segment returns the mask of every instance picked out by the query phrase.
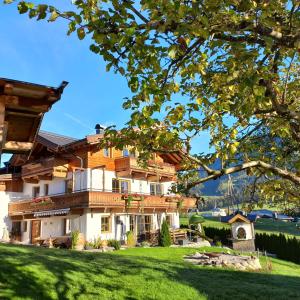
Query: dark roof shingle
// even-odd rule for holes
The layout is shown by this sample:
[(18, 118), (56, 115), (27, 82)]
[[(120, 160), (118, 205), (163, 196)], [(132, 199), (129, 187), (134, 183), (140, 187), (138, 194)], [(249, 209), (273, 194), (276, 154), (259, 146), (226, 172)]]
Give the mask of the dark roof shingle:
[(67, 136), (54, 133), (40, 130), (38, 134), (38, 137), (40, 137), (48, 141), (57, 146), (64, 146), (68, 144), (79, 140), (79, 139)]

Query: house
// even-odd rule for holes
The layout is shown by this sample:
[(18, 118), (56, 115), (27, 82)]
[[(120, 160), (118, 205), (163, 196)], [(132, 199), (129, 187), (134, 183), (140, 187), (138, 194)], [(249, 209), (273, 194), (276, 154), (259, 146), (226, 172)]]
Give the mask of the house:
[(113, 148), (100, 149), (99, 144), (103, 136), (97, 125), (97, 132), (82, 139), (77, 139), (40, 130), (29, 157), (19, 154), (14, 154), (6, 168), (7, 173), (0, 175), (0, 181), (5, 188), (3, 192), (9, 200), (6, 226), (15, 238), (23, 243), (35, 243), (50, 237), (59, 237), (67, 235), (71, 232), (77, 230), (89, 241), (99, 238), (103, 240), (116, 239), (122, 241), (126, 240), (126, 232), (132, 231), (140, 241), (148, 239), (151, 232), (156, 231), (160, 228), (162, 221), (166, 219), (171, 228), (179, 228), (179, 212), (194, 207), (196, 202), (194, 198), (186, 198), (168, 193), (170, 188), (176, 180), (176, 170), (181, 167), (182, 153), (155, 153), (146, 168), (139, 165), (137, 159), (137, 154), (125, 147), (122, 151)]
[(216, 208), (212, 209), (212, 211), (211, 216), (213, 217), (217, 217), (226, 216), (227, 214), (225, 210), (226, 209), (220, 208)]

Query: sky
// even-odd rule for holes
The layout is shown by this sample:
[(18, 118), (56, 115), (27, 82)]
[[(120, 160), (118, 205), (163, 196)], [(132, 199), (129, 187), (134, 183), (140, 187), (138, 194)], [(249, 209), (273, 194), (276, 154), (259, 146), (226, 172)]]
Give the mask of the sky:
[[(105, 72), (105, 64), (101, 56), (92, 53), (89, 49), (90, 42), (88, 38), (80, 41), (75, 34), (66, 36), (67, 23), (63, 20), (50, 23), (46, 21), (36, 21), (18, 13), (16, 5), (5, 5), (0, 3), (0, 77), (42, 84), (57, 87), (64, 80), (70, 83), (65, 89), (60, 101), (54, 104), (50, 112), (46, 113), (40, 129), (79, 138), (94, 133), (95, 124), (99, 123), (106, 126), (114, 124), (120, 129), (129, 119), (130, 111), (125, 111), (122, 107), (123, 98), (132, 96), (127, 84), (126, 80), (112, 71)], [(209, 137), (208, 133), (203, 133), (193, 144), (193, 153), (209, 152), (208, 143)], [(60, 5), (69, 6), (70, 1), (48, 1), (57, 6)]]

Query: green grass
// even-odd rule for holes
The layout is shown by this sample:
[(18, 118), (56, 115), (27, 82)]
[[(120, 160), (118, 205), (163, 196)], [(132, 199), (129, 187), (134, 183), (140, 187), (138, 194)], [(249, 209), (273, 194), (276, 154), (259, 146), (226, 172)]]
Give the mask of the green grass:
[[(250, 272), (243, 272), (225, 269), (196, 266), (183, 261), (183, 256), (190, 253), (194, 253), (196, 249), (180, 248), (139, 248), (117, 251), (113, 253), (87, 253), (68, 250), (50, 249), (0, 244), (0, 299), (157, 299), (287, 299), (300, 299), (300, 266), (293, 263), (272, 259), (272, 271)], [(262, 257), (262, 264), (265, 265), (265, 261)]]
[[(296, 223), (290, 222), (286, 222), (278, 220), (273, 221), (272, 219), (267, 219), (261, 218), (256, 221), (254, 225), (256, 233), (268, 233), (273, 234), (271, 233), (277, 234), (281, 233), (285, 234), (289, 236), (295, 236), (300, 238), (300, 229), (296, 227)], [(226, 223), (224, 223), (220, 222), (218, 217), (211, 217), (209, 218), (205, 218), (205, 223), (204, 221), (203, 226), (209, 227), (220, 228), (230, 228), (230, 226)], [(186, 217), (181, 217), (180, 220), (180, 224), (188, 225), (188, 218)]]

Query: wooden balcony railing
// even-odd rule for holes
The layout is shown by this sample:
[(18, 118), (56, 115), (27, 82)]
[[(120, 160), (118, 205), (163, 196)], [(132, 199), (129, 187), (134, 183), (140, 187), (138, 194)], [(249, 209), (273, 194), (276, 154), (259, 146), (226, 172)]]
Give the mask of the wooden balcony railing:
[(173, 180), (176, 175), (176, 171), (175, 166), (170, 164), (153, 161), (149, 161), (146, 169), (139, 165), (137, 159), (132, 157), (124, 157), (115, 159), (115, 165), (116, 171), (120, 177), (134, 177), (138, 178), (145, 177), (151, 177), (151, 179), (155, 181), (159, 181), (164, 178), (168, 180)]
[(50, 157), (50, 158), (37, 160), (22, 166), (22, 178), (26, 180), (27, 179), (42, 179), (46, 177), (44, 176), (62, 177), (66, 177), (67, 176), (68, 166), (67, 162), (63, 160), (52, 157)]
[(171, 211), (184, 210), (195, 207), (196, 199), (183, 197), (160, 196), (136, 194), (131, 194), (127, 195), (118, 193), (94, 191), (83, 191), (69, 194), (49, 196), (28, 200), (23, 200), (12, 203), (9, 204), (9, 215), (12, 216), (17, 215), (32, 214), (41, 211), (54, 210), (68, 208), (94, 208), (113, 209), (115, 208), (123, 210), (129, 209), (163, 209)]

